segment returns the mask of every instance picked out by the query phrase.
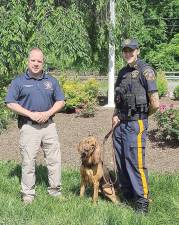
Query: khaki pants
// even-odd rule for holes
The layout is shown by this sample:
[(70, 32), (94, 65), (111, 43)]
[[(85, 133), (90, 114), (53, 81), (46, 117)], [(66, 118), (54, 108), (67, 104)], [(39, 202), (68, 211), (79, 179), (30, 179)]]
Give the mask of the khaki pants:
[(49, 184), (48, 193), (55, 196), (60, 194), (61, 178), (61, 160), (60, 145), (58, 140), (58, 136), (55, 123), (51, 121), (45, 124), (39, 125), (41, 124), (34, 124), (30, 121), (26, 124), (24, 124), (20, 130), (20, 146), (22, 158), (22, 173), (21, 186), (22, 190), (21, 191), (23, 196), (35, 197), (35, 163), (37, 154), (40, 147), (41, 146), (44, 153), (48, 171), (48, 178)]

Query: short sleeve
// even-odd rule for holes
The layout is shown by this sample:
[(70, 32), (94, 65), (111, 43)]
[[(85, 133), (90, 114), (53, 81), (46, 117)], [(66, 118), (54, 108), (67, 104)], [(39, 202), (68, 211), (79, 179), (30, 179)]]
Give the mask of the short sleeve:
[(55, 80), (54, 93), (54, 100), (57, 101), (63, 101), (64, 99), (64, 94), (60, 86), (60, 85), (57, 80)]
[(9, 85), (7, 94), (5, 98), (5, 102), (6, 104), (9, 103), (18, 103), (19, 92), (19, 88), (17, 80), (13, 80), (10, 85)]
[(147, 88), (148, 92), (153, 92), (157, 91), (156, 77), (155, 73), (153, 69), (149, 67), (148, 66), (145, 70), (144, 68), (143, 74), (146, 81)]

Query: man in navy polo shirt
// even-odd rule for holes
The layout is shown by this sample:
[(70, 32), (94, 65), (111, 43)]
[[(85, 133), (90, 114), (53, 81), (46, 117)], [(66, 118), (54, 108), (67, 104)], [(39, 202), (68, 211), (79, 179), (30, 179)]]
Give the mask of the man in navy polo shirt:
[(35, 194), (35, 165), (37, 153), (40, 147), (43, 149), (48, 169), (48, 178), (49, 182), (48, 193), (52, 196), (61, 196), (61, 157), (59, 141), (55, 123), (53, 121), (52, 117), (64, 107), (64, 96), (57, 80), (43, 71), (44, 57), (42, 51), (38, 48), (34, 48), (29, 52), (28, 63), (28, 69), (24, 74), (15, 78), (10, 84), (5, 101), (8, 108), (9, 108), (18, 114), (18, 126), (20, 130), (20, 146), (22, 158), (22, 173), (21, 186), (22, 200), (26, 203), (30, 203), (34, 200)]

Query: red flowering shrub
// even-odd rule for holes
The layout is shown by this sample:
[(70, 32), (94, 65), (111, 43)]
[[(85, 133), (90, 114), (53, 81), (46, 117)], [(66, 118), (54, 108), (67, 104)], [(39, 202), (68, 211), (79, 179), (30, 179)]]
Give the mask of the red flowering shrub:
[(166, 140), (179, 140), (179, 109), (175, 108), (173, 104), (169, 105), (164, 105), (163, 103), (160, 107), (159, 111), (155, 114), (159, 127), (159, 136), (165, 139)]

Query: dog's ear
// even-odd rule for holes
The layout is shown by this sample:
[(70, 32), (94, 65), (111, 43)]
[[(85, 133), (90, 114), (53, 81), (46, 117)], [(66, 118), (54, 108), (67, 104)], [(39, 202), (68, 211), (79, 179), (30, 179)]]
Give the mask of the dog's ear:
[(94, 147), (94, 151), (92, 156), (92, 160), (93, 164), (98, 164), (100, 162), (101, 158), (101, 149), (99, 144), (96, 140), (95, 144), (91, 145)]

